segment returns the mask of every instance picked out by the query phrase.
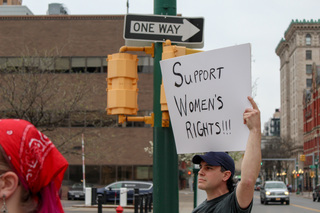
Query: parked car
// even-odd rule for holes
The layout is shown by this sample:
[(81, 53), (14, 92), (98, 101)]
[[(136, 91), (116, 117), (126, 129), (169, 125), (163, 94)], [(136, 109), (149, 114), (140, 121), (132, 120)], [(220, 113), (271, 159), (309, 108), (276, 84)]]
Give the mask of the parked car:
[(315, 203), (316, 199), (319, 203), (320, 201), (320, 184), (318, 184), (313, 191), (313, 200)]
[(120, 181), (109, 184), (105, 187), (97, 189), (97, 194), (106, 195), (105, 200), (106, 202), (119, 203), (120, 197), (120, 188), (126, 188), (127, 190), (127, 202), (129, 203), (133, 203), (134, 195), (134, 189), (139, 189), (139, 193), (152, 193), (153, 191), (153, 184), (152, 182), (138, 181)]
[(289, 206), (290, 202), (289, 192), (284, 182), (280, 181), (267, 181), (261, 186), (260, 191), (260, 198), (261, 204), (263, 204), (267, 205), (269, 201), (270, 202), (281, 202), (282, 205), (285, 201), (287, 206), (288, 204)]
[[(84, 200), (85, 198), (85, 191), (83, 189), (83, 183), (74, 183), (70, 188), (70, 190), (68, 192), (68, 200)], [(91, 187), (94, 185), (89, 183), (88, 183), (87, 182), (86, 187)]]
[(261, 187), (261, 185), (259, 184), (257, 185), (255, 185), (254, 190), (259, 191)]

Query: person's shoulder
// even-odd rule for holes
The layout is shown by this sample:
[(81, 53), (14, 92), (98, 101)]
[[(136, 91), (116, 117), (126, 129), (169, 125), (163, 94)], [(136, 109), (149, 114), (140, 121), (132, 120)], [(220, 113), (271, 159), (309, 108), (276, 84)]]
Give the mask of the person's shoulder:
[(207, 201), (206, 200), (203, 202), (195, 208), (192, 212), (193, 213), (199, 213), (203, 212), (206, 208), (206, 205)]

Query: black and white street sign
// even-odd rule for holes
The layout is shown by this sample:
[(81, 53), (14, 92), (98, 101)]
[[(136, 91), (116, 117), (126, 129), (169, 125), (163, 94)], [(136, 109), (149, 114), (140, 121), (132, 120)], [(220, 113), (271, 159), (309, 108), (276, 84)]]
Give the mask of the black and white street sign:
[(198, 47), (203, 47), (203, 30), (204, 18), (190, 18), (175, 16), (166, 16), (154, 15), (150, 16), (144, 15), (126, 15), (125, 21), (124, 38), (130, 40), (157, 41), (164, 41), (169, 38), (173, 43), (187, 43), (198, 44)]

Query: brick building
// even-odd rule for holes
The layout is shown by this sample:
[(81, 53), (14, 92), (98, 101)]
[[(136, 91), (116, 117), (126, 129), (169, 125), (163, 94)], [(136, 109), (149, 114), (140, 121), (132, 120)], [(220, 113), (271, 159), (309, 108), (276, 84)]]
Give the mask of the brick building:
[[(4, 71), (10, 68), (17, 68), (32, 69), (26, 62), (26, 58), (38, 59), (34, 67), (41, 68), (45, 62), (50, 62), (50, 66), (43, 68), (55, 73), (63, 91), (68, 94), (72, 93), (72, 86), (83, 80), (89, 91), (85, 99), (80, 101), (64, 120), (52, 131), (46, 131), (45, 133), (63, 153), (70, 165), (65, 176), (65, 181), (78, 182), (82, 179), (81, 137), (83, 133), (85, 143), (86, 181), (98, 185), (104, 185), (117, 180), (131, 179), (144, 180), (152, 180), (152, 158), (144, 150), (153, 139), (153, 129), (148, 125), (132, 122), (122, 126), (117, 125), (115, 117), (106, 115), (105, 109), (107, 105), (106, 81), (107, 73), (107, 55), (118, 52), (120, 47), (124, 45), (123, 33), (124, 15), (60, 15), (40, 16), (28, 15), (0, 16), (0, 68), (2, 77), (15, 74), (9, 73), (4, 74)], [(153, 60), (147, 55), (139, 54), (138, 81), (139, 94), (138, 98), (139, 114), (144, 115), (149, 115), (153, 108)], [(9, 117), (12, 109), (8, 103), (5, 104), (0, 94), (1, 103), (0, 110), (2, 118)], [(50, 110), (56, 110), (62, 108), (61, 103), (57, 100), (53, 100)], [(69, 138), (66, 143), (62, 143), (62, 138)], [(47, 128), (40, 125), (38, 128), (43, 129)]]
[(0, 5), (21, 5), (22, 4), (22, 0), (0, 0)]
[(320, 87), (319, 89), (320, 81), (320, 66), (313, 63), (312, 74), (312, 87), (305, 90), (304, 97), (304, 108), (303, 112), (304, 118), (304, 150), (305, 160), (304, 164), (305, 180), (305, 185), (308, 189), (314, 186), (313, 177), (317, 178), (314, 173), (316, 168), (310, 168), (316, 164), (317, 159), (319, 159), (320, 145), (320, 117), (319, 113), (320, 105)]

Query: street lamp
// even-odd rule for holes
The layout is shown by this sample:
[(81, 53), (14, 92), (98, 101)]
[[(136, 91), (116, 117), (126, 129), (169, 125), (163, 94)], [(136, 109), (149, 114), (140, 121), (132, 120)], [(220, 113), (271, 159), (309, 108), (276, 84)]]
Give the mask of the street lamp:
[(297, 186), (298, 184), (297, 171), (295, 170), (292, 171), (293, 179), (296, 179), (295, 184), (295, 189), (298, 195), (298, 193), (297, 187), (299, 186)]
[[(299, 169), (297, 173), (297, 181), (299, 182), (298, 187), (299, 185), (297, 193), (298, 194), (301, 192), (299, 191), (303, 192), (303, 184), (302, 186), (303, 182), (304, 181), (300, 181), (303, 179), (303, 175), (304, 171), (301, 169)], [(298, 179), (299, 177), (299, 181)]]

